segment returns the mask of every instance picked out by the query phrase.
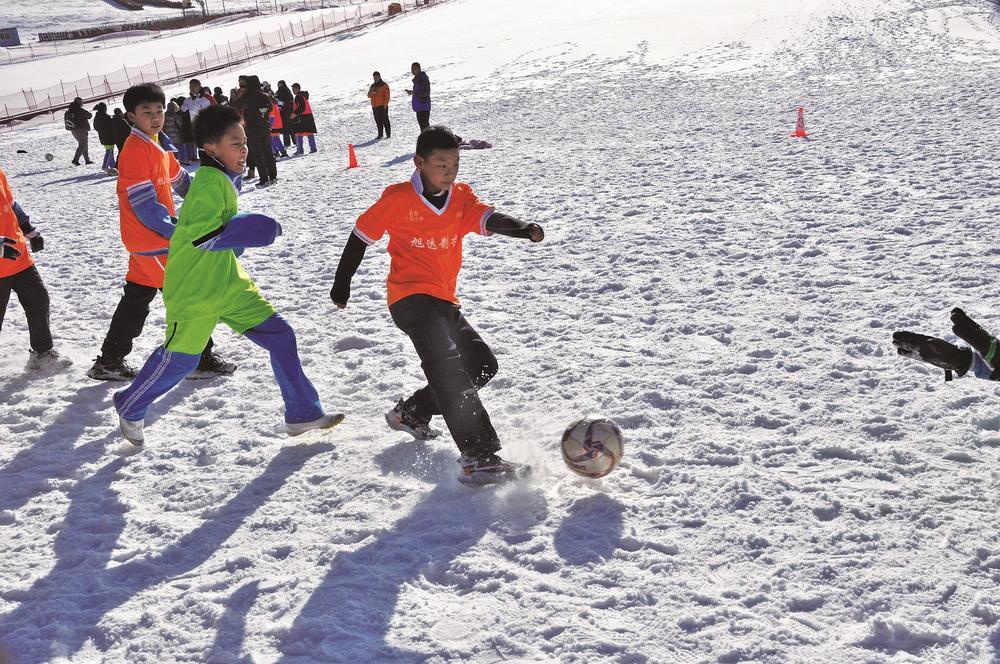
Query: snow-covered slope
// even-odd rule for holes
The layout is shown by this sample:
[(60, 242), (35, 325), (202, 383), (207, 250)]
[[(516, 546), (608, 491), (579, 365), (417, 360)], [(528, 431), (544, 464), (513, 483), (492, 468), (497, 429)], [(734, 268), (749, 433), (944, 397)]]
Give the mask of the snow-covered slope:
[[(28, 334), (17, 302), (8, 305), (0, 364), (0, 642), (14, 661), (402, 662), (491, 661), (637, 662), (994, 661), (1000, 656), (1000, 567), (997, 386), (983, 381), (942, 382), (940, 372), (894, 356), (888, 337), (897, 328), (944, 334), (950, 307), (960, 305), (1000, 332), (995, 296), (998, 128), (996, 15), (989, 4), (932, 0), (717, 1), (691, 17), (677, 3), (459, 0), (356, 36), (260, 63), (263, 78), (297, 80), (310, 90), (320, 126), (320, 154), (279, 163), (280, 186), (241, 197), (241, 208), (276, 215), (286, 230), (278, 245), (244, 255), (246, 268), (295, 327), (306, 366), (330, 409), (345, 409), (349, 419), (334, 431), (292, 443), (282, 435), (280, 398), (261, 350), (219, 327), (217, 348), (242, 366), (233, 378), (182, 385), (153, 409), (145, 453), (119, 459), (110, 386), (85, 379), (118, 297), (126, 257), (119, 243), (113, 181), (69, 165), (71, 139), (58, 126), (24, 128), (0, 135), (0, 162), (48, 245), (37, 261), (53, 299), (53, 332), (77, 366), (53, 377), (23, 372)], [(354, 219), (389, 183), (408, 178), (416, 125), (402, 92), (412, 60), (422, 61), (435, 86), (433, 119), (495, 148), (463, 154), (462, 177), (503, 211), (545, 225), (547, 241), (537, 246), (501, 238), (469, 238), (459, 291), (468, 317), (498, 354), (501, 372), (482, 393), (511, 458), (535, 463), (536, 478), (521, 485), (472, 492), (454, 482), (456, 452), (447, 440), (422, 445), (385, 429), (381, 413), (422, 382), (419, 361), (384, 309), (385, 245), (369, 251), (344, 312), (329, 303), (331, 277)], [(627, 433), (627, 454), (620, 470), (599, 483), (572, 477), (559, 460), (558, 439), (564, 425), (587, 413), (613, 416)], [(380, 69), (393, 88), (393, 139), (377, 143), (364, 92), (372, 69)], [(138, 362), (162, 340), (163, 308), (157, 301), (132, 357)], [(813, 141), (789, 138), (800, 104)], [(356, 143), (362, 168), (345, 170), (347, 142)]]

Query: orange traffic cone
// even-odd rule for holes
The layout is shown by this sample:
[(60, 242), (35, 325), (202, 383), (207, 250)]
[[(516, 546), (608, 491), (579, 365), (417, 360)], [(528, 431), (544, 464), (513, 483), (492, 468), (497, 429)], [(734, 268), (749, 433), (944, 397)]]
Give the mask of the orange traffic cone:
[(805, 129), (804, 114), (804, 108), (799, 106), (798, 117), (795, 130), (791, 135), (793, 137), (798, 137), (807, 138), (808, 135)]
[(359, 166), (355, 153), (353, 144), (348, 143), (349, 160), (348, 169), (355, 168)]

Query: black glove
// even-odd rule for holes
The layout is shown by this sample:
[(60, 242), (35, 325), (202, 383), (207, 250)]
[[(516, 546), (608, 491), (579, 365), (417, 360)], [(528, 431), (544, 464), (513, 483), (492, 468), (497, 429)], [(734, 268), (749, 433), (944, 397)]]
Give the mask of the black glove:
[(331, 289), (330, 294), (331, 299), (337, 306), (342, 308), (345, 307), (348, 302), (350, 295), (350, 282), (343, 282), (335, 281)]
[(897, 347), (898, 355), (920, 360), (941, 368), (945, 370), (945, 380), (950, 380), (952, 371), (956, 371), (960, 377), (967, 373), (972, 363), (972, 352), (969, 348), (959, 347), (940, 339), (907, 331), (898, 331), (893, 334), (893, 345)]
[(953, 308), (951, 315), (951, 319), (953, 323), (953, 332), (973, 347), (994, 371), (995, 376), (1000, 370), (1000, 342), (965, 314), (961, 308)]
[(36, 231), (32, 232), (34, 233), (28, 236), (30, 247), (32, 252), (41, 252), (44, 248), (44, 240), (42, 236)]
[(22, 253), (15, 248), (16, 242), (14, 239), (8, 237), (0, 236), (0, 258), (11, 260), (16, 260)]

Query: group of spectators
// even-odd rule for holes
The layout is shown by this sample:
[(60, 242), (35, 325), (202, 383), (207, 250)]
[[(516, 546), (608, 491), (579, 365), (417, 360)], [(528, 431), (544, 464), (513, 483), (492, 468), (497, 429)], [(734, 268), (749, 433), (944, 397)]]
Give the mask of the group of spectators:
[[(178, 150), (178, 159), (183, 165), (198, 161), (198, 151), (194, 141), (193, 124), (200, 112), (212, 106), (227, 106), (237, 109), (243, 117), (250, 152), (248, 160), (248, 180), (260, 173), (259, 186), (267, 186), (277, 181), (276, 159), (289, 157), (287, 149), (295, 144), (297, 155), (303, 154), (307, 140), (312, 154), (317, 151), (315, 134), (317, 130), (307, 92), (296, 82), (290, 87), (281, 79), (275, 88), (255, 75), (246, 75), (238, 77), (238, 85), (226, 95), (221, 87), (207, 87), (198, 79), (190, 79), (188, 95), (168, 100), (162, 129)], [(65, 125), (78, 143), (72, 162), (78, 166), (82, 157), (86, 164), (92, 164), (88, 146), (91, 121), (105, 150), (102, 171), (117, 176), (115, 146), (120, 153), (132, 127), (121, 109), (116, 108), (111, 115), (104, 101), (94, 106), (95, 115), (83, 108), (83, 100), (77, 97), (63, 116)], [(412, 87), (406, 90), (421, 131), (428, 127), (431, 107), (429, 77), (418, 62), (411, 64)], [(368, 92), (379, 139), (392, 137), (389, 110), (390, 88), (376, 70)]]

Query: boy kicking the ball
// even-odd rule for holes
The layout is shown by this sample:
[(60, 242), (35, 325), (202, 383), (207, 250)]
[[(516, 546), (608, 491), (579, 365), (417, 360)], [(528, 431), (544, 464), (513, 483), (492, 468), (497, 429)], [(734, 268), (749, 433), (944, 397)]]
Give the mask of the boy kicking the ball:
[(315, 388), (302, 371), (294, 331), (261, 293), (236, 259), (245, 248), (269, 246), (282, 232), (276, 220), (260, 214), (237, 213), (237, 196), (248, 153), (246, 137), (238, 111), (222, 106), (201, 110), (193, 128), (197, 144), (202, 148), (201, 165), (191, 185), (170, 242), (163, 289), (167, 326), (164, 344), (152, 354), (129, 387), (113, 395), (123, 436), (137, 447), (144, 443), (144, 417), (153, 401), (174, 387), (198, 366), (202, 352), (215, 326), (221, 321), (269, 352), (272, 366), (285, 406), (286, 431), (292, 437), (310, 430), (335, 426), (344, 418), (343, 414), (325, 415)]
[(389, 426), (424, 440), (438, 435), (429, 425), (433, 415), (442, 415), (460, 451), (460, 482), (471, 485), (495, 483), (526, 476), (530, 467), (502, 460), (497, 454), (502, 446), (477, 392), (496, 374), (498, 364), (491, 350), (463, 315), (455, 291), (462, 260), (462, 242), (466, 233), (499, 234), (541, 242), (545, 234), (538, 224), (520, 222), (479, 201), (469, 185), (455, 182), (460, 165), (459, 140), (446, 126), (431, 126), (419, 134), (414, 159), (416, 171), (409, 181), (389, 186), (378, 201), (359, 217), (343, 251), (330, 296), (339, 309), (347, 306), (352, 279), (368, 247), (389, 233), (388, 252), (391, 258), (387, 302), (393, 322), (410, 338), (419, 357), (428, 383), (385, 414)]

